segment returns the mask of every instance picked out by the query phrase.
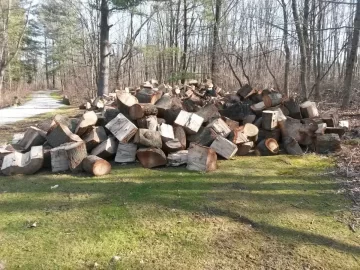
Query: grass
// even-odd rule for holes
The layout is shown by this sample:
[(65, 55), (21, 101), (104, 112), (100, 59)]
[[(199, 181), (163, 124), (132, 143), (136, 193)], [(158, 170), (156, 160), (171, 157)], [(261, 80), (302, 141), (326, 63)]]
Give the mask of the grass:
[(62, 100), (63, 98), (61, 94), (60, 95), (60, 91), (53, 91), (55, 92), (51, 92), (50, 95), (51, 97), (57, 100)]
[[(111, 175), (95, 178), (85, 175), (51, 174), (45, 171), (34, 176), (0, 177), (0, 259), (8, 269), (147, 269), (360, 269), (360, 234), (349, 229), (348, 223), (353, 218), (348, 210), (350, 203), (344, 195), (338, 191), (338, 186), (331, 174), (334, 165), (332, 159), (313, 155), (302, 157), (279, 156), (271, 157), (240, 157), (232, 161), (220, 161), (217, 172), (205, 174), (188, 171), (184, 168), (164, 168), (152, 170), (143, 169), (138, 165), (114, 166)], [(117, 261), (110, 260), (115, 255), (121, 258)], [(37, 227), (29, 228), (36, 221)]]

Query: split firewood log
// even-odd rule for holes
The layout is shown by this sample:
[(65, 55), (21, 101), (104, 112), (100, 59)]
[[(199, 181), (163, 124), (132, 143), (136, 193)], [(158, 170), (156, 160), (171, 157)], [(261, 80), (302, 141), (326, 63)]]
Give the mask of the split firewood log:
[(245, 85), (238, 90), (237, 95), (238, 95), (243, 99), (247, 98), (250, 93), (251, 93), (253, 89), (250, 85), (247, 84)]
[(302, 113), (303, 118), (310, 118), (319, 117), (319, 113), (315, 102), (307, 101), (300, 105), (301, 115)]
[(213, 104), (209, 104), (203, 107), (198, 111), (195, 113), (204, 119), (204, 123), (208, 123), (208, 122), (221, 117), (221, 116), (219, 112), (217, 107)]
[(160, 132), (156, 131), (152, 131), (147, 129), (139, 129), (136, 134), (134, 138), (134, 143), (149, 147), (160, 148), (162, 148), (162, 141)]
[(249, 140), (255, 142), (257, 141), (258, 137), (259, 130), (255, 125), (251, 124), (245, 124), (243, 131), (243, 132), (248, 139)]
[(327, 127), (337, 127), (339, 123), (339, 115), (337, 110), (336, 109), (332, 109), (326, 112), (322, 113), (321, 118), (327, 125)]
[(187, 145), (187, 140), (185, 131), (182, 127), (178, 126), (174, 126), (176, 127), (173, 127), (174, 134), (174, 138), (178, 140), (181, 144), (182, 145), (182, 149), (180, 150), (185, 150)]
[(198, 133), (193, 135), (188, 136), (187, 138), (189, 142), (198, 144), (204, 146), (210, 146), (212, 142), (216, 139), (218, 135), (212, 128), (206, 127), (201, 127)]
[(198, 132), (204, 121), (204, 119), (196, 114), (194, 113), (189, 113), (183, 110), (179, 113), (179, 114), (174, 123), (176, 124), (174, 125), (182, 126), (187, 134), (192, 135), (190, 134), (195, 134)]
[(81, 138), (77, 135), (72, 133), (68, 127), (60, 123), (56, 123), (48, 132), (46, 138), (48, 143), (53, 147), (57, 147), (65, 143), (72, 142), (82, 142)]
[(43, 157), (43, 146), (33, 146), (30, 151), (26, 153), (14, 152), (9, 154), (4, 157), (1, 168), (1, 172), (5, 175), (14, 175), (19, 174), (30, 175), (35, 173), (41, 169), (43, 165), (44, 158)]
[(243, 119), (243, 125), (247, 124), (248, 123), (252, 124), (254, 123), (256, 119), (256, 115), (252, 114), (247, 116)]
[(163, 95), (155, 104), (156, 108), (157, 106), (158, 112), (158, 116), (164, 118), (166, 114), (166, 111), (171, 109), (175, 110), (178, 109), (182, 109), (182, 103), (180, 99), (176, 97), (172, 97), (168, 95)]
[(236, 154), (239, 156), (244, 156), (248, 155), (250, 151), (254, 146), (254, 142), (251, 141), (238, 145), (238, 150)]
[(50, 150), (51, 160), (51, 168), (53, 173), (64, 172), (69, 170), (70, 169), (68, 160), (64, 145), (60, 145), (62, 146), (59, 146)]
[(326, 154), (339, 151), (341, 150), (341, 142), (340, 138), (338, 134), (325, 134), (323, 135), (318, 135), (316, 138), (316, 152), (320, 154)]
[(119, 142), (126, 143), (135, 135), (138, 129), (134, 124), (121, 113), (120, 113), (111, 121), (106, 125), (106, 128), (117, 138)]
[(129, 108), (135, 104), (139, 103), (136, 97), (129, 93), (125, 92), (119, 92), (121, 91), (117, 92), (117, 105), (120, 112), (125, 115), (129, 115)]
[(298, 103), (296, 102), (294, 98), (290, 98), (284, 101), (285, 108), (286, 107), (287, 108), (289, 112), (289, 116), (292, 118), (297, 119), (301, 119), (302, 117), (300, 107)]
[(138, 92), (137, 91), (136, 98), (138, 99), (139, 103), (149, 103), (154, 104), (162, 97), (163, 93), (162, 91), (157, 91), (153, 89), (143, 88), (143, 89)]
[(175, 138), (174, 131), (172, 126), (167, 124), (163, 124), (159, 125), (159, 128), (158, 128), (161, 135), (162, 141), (165, 142), (171, 140), (173, 140)]
[(207, 125), (207, 127), (212, 128), (216, 133), (225, 138), (229, 137), (228, 136), (231, 132), (231, 130), (227, 124), (220, 118), (213, 120), (212, 122)]
[(262, 141), (257, 145), (257, 149), (259, 153), (263, 156), (275, 155), (279, 153), (279, 146), (276, 140), (272, 138), (269, 138)]
[(82, 164), (83, 170), (95, 176), (101, 176), (109, 174), (111, 171), (111, 164), (107, 161), (103, 159), (96, 156), (91, 155), (89, 156), (88, 156), (84, 159)]
[(251, 109), (255, 114), (260, 115), (261, 115), (262, 111), (266, 108), (265, 104), (262, 100), (261, 102), (251, 105)]
[(287, 137), (283, 139), (283, 144), (286, 152), (290, 155), (302, 155), (304, 154), (303, 151), (298, 143), (294, 138), (290, 137)]
[(43, 131), (47, 132), (57, 123), (51, 118), (44, 120), (40, 122), (36, 125), (36, 127)]
[(154, 115), (149, 115), (151, 116), (144, 117), (140, 119), (137, 120), (137, 124), (138, 128), (148, 129), (152, 131), (157, 131), (158, 127), (158, 120), (156, 116)]
[(278, 111), (274, 111), (266, 110), (262, 112), (262, 128), (266, 130), (271, 130), (275, 129), (278, 125)]
[(233, 130), (239, 127), (239, 122), (237, 121), (231, 120), (231, 119), (226, 117), (222, 117), (222, 120), (227, 124), (231, 131), (232, 130)]
[(211, 145), (210, 148), (215, 150), (216, 153), (226, 159), (231, 159), (237, 153), (238, 149), (237, 145), (228, 140), (221, 136), (218, 136)]
[(89, 152), (101, 143), (106, 140), (107, 140), (108, 137), (104, 128), (100, 126), (98, 127), (92, 127), (92, 129), (84, 135), (83, 139), (86, 145), (87, 151)]
[(7, 149), (5, 146), (1, 146), (3, 147), (0, 147), (0, 168), (1, 168), (4, 157), (14, 152), (15, 152), (15, 148), (14, 150)]
[(235, 121), (243, 121), (244, 117), (245, 117), (250, 114), (252, 114), (249, 104), (241, 103), (236, 103), (222, 110), (219, 110), (219, 113), (223, 116)]
[(44, 144), (46, 140), (46, 132), (36, 127), (32, 126), (30, 126), (26, 131), (23, 138), (17, 143), (21, 150), (28, 152), (33, 146), (39, 146)]
[(315, 138), (315, 133), (318, 128), (317, 124), (312, 121), (306, 124), (302, 124), (299, 119), (295, 119), (288, 117), (286, 121), (278, 122), (283, 137), (293, 137), (300, 145), (304, 145), (307, 146), (312, 145)]
[(346, 132), (346, 128), (342, 127), (327, 127), (325, 130), (325, 134), (338, 134), (341, 139), (342, 137), (345, 133)]
[(103, 111), (102, 114), (103, 117), (105, 122), (105, 125), (114, 119), (120, 112), (117, 108), (113, 108), (113, 107), (106, 106)]
[(168, 162), (167, 165), (169, 166), (176, 167), (187, 164), (188, 160), (188, 150), (182, 150), (174, 153), (170, 153), (167, 158)]
[(184, 110), (188, 112), (194, 112), (198, 111), (201, 107), (194, 102), (193, 100), (189, 99), (185, 99), (184, 101), (183, 99), (182, 105)]
[(167, 164), (167, 160), (166, 156), (163, 151), (157, 148), (142, 148), (138, 150), (137, 151), (137, 157), (141, 164), (144, 168), (152, 168), (166, 165)]
[(235, 129), (229, 134), (228, 139), (233, 143), (237, 145), (237, 144), (241, 144), (245, 143), (249, 141), (247, 137), (243, 132), (244, 131), (244, 127), (243, 126)]
[(75, 142), (67, 143), (63, 145), (66, 155), (67, 160), (69, 165), (69, 169), (73, 172), (78, 172), (82, 171), (82, 162), (87, 156), (86, 146), (84, 142), (82, 141), (80, 142)]
[(163, 142), (162, 149), (166, 154), (179, 151), (183, 149), (183, 147), (179, 140), (177, 139), (172, 139), (174, 140), (169, 140), (165, 142)]
[(156, 116), (158, 114), (158, 110), (156, 106), (153, 104), (148, 103), (144, 104), (145, 103), (138, 103), (140, 104), (135, 104), (129, 108), (129, 115), (130, 119), (135, 120), (145, 117), (145, 116), (154, 115)]
[(116, 153), (115, 162), (120, 163), (130, 163), (135, 162), (136, 159), (137, 145), (132, 143), (119, 143), (118, 148)]
[(192, 143), (191, 143), (189, 148), (188, 151), (188, 156), (187, 169), (193, 171), (199, 171), (206, 172), (213, 171), (217, 169), (217, 156), (216, 152), (212, 149), (211, 148)]
[(87, 111), (89, 112), (85, 112), (81, 118), (80, 121), (75, 130), (75, 133), (80, 136), (84, 135), (91, 127), (97, 123), (98, 119), (98, 118), (97, 114), (93, 111)]
[(109, 137), (109, 138), (101, 143), (97, 146), (91, 151), (91, 155), (94, 155), (104, 159), (108, 159), (114, 157), (117, 151), (118, 145), (118, 144), (117, 140), (113, 137)]

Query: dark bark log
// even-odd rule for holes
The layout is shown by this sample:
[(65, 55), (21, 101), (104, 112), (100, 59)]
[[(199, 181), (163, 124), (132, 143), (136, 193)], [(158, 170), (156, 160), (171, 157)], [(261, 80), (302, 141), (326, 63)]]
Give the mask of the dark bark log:
[(261, 141), (257, 146), (257, 151), (263, 156), (275, 155), (279, 153), (279, 146), (276, 140), (272, 138), (271, 138)]
[(210, 146), (213, 141), (215, 140), (218, 135), (212, 128), (204, 127), (202, 127), (197, 134), (189, 136), (188, 139), (188, 141), (194, 143), (204, 146)]
[(302, 155), (304, 154), (300, 146), (296, 140), (294, 138), (290, 137), (287, 137), (283, 139), (283, 141), (284, 147), (286, 151), (289, 155)]
[(299, 104), (292, 98), (288, 98), (290, 99), (284, 101), (284, 104), (286, 108), (287, 108), (289, 112), (289, 116), (295, 119), (300, 119), (302, 118)]
[(326, 154), (339, 151), (341, 150), (341, 142), (340, 137), (336, 134), (323, 134), (325, 135), (321, 135), (317, 136), (316, 141), (316, 152), (320, 154)]

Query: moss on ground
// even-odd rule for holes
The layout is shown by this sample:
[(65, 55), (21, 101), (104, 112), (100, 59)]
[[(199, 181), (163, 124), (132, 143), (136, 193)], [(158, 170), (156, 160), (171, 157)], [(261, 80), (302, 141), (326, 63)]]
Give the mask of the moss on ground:
[[(270, 157), (240, 157), (231, 161), (220, 161), (217, 172), (205, 174), (188, 171), (184, 168), (166, 168), (147, 170), (136, 164), (124, 166), (114, 165), (111, 175), (95, 178), (86, 175), (52, 174), (45, 171), (33, 176), (0, 177), (0, 259), (10, 269), (89, 269), (97, 265), (97, 269), (360, 269), (360, 234), (349, 229), (348, 222), (351, 217), (348, 208), (350, 203), (340, 191), (331, 173), (334, 165), (332, 159), (313, 155), (301, 157), (280, 156)], [(110, 260), (114, 255), (121, 256), (119, 261)], [(36, 221), (37, 227), (29, 228)]]

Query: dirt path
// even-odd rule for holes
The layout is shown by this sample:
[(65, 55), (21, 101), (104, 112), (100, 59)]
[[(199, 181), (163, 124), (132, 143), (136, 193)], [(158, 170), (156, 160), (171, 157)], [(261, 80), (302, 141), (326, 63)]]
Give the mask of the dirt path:
[(13, 107), (5, 108), (0, 110), (0, 125), (10, 124), (40, 114), (47, 113), (59, 108), (64, 105), (61, 102), (51, 97), (50, 95), (53, 91), (48, 90), (46, 91), (40, 91), (34, 92), (31, 100), (18, 107)]

